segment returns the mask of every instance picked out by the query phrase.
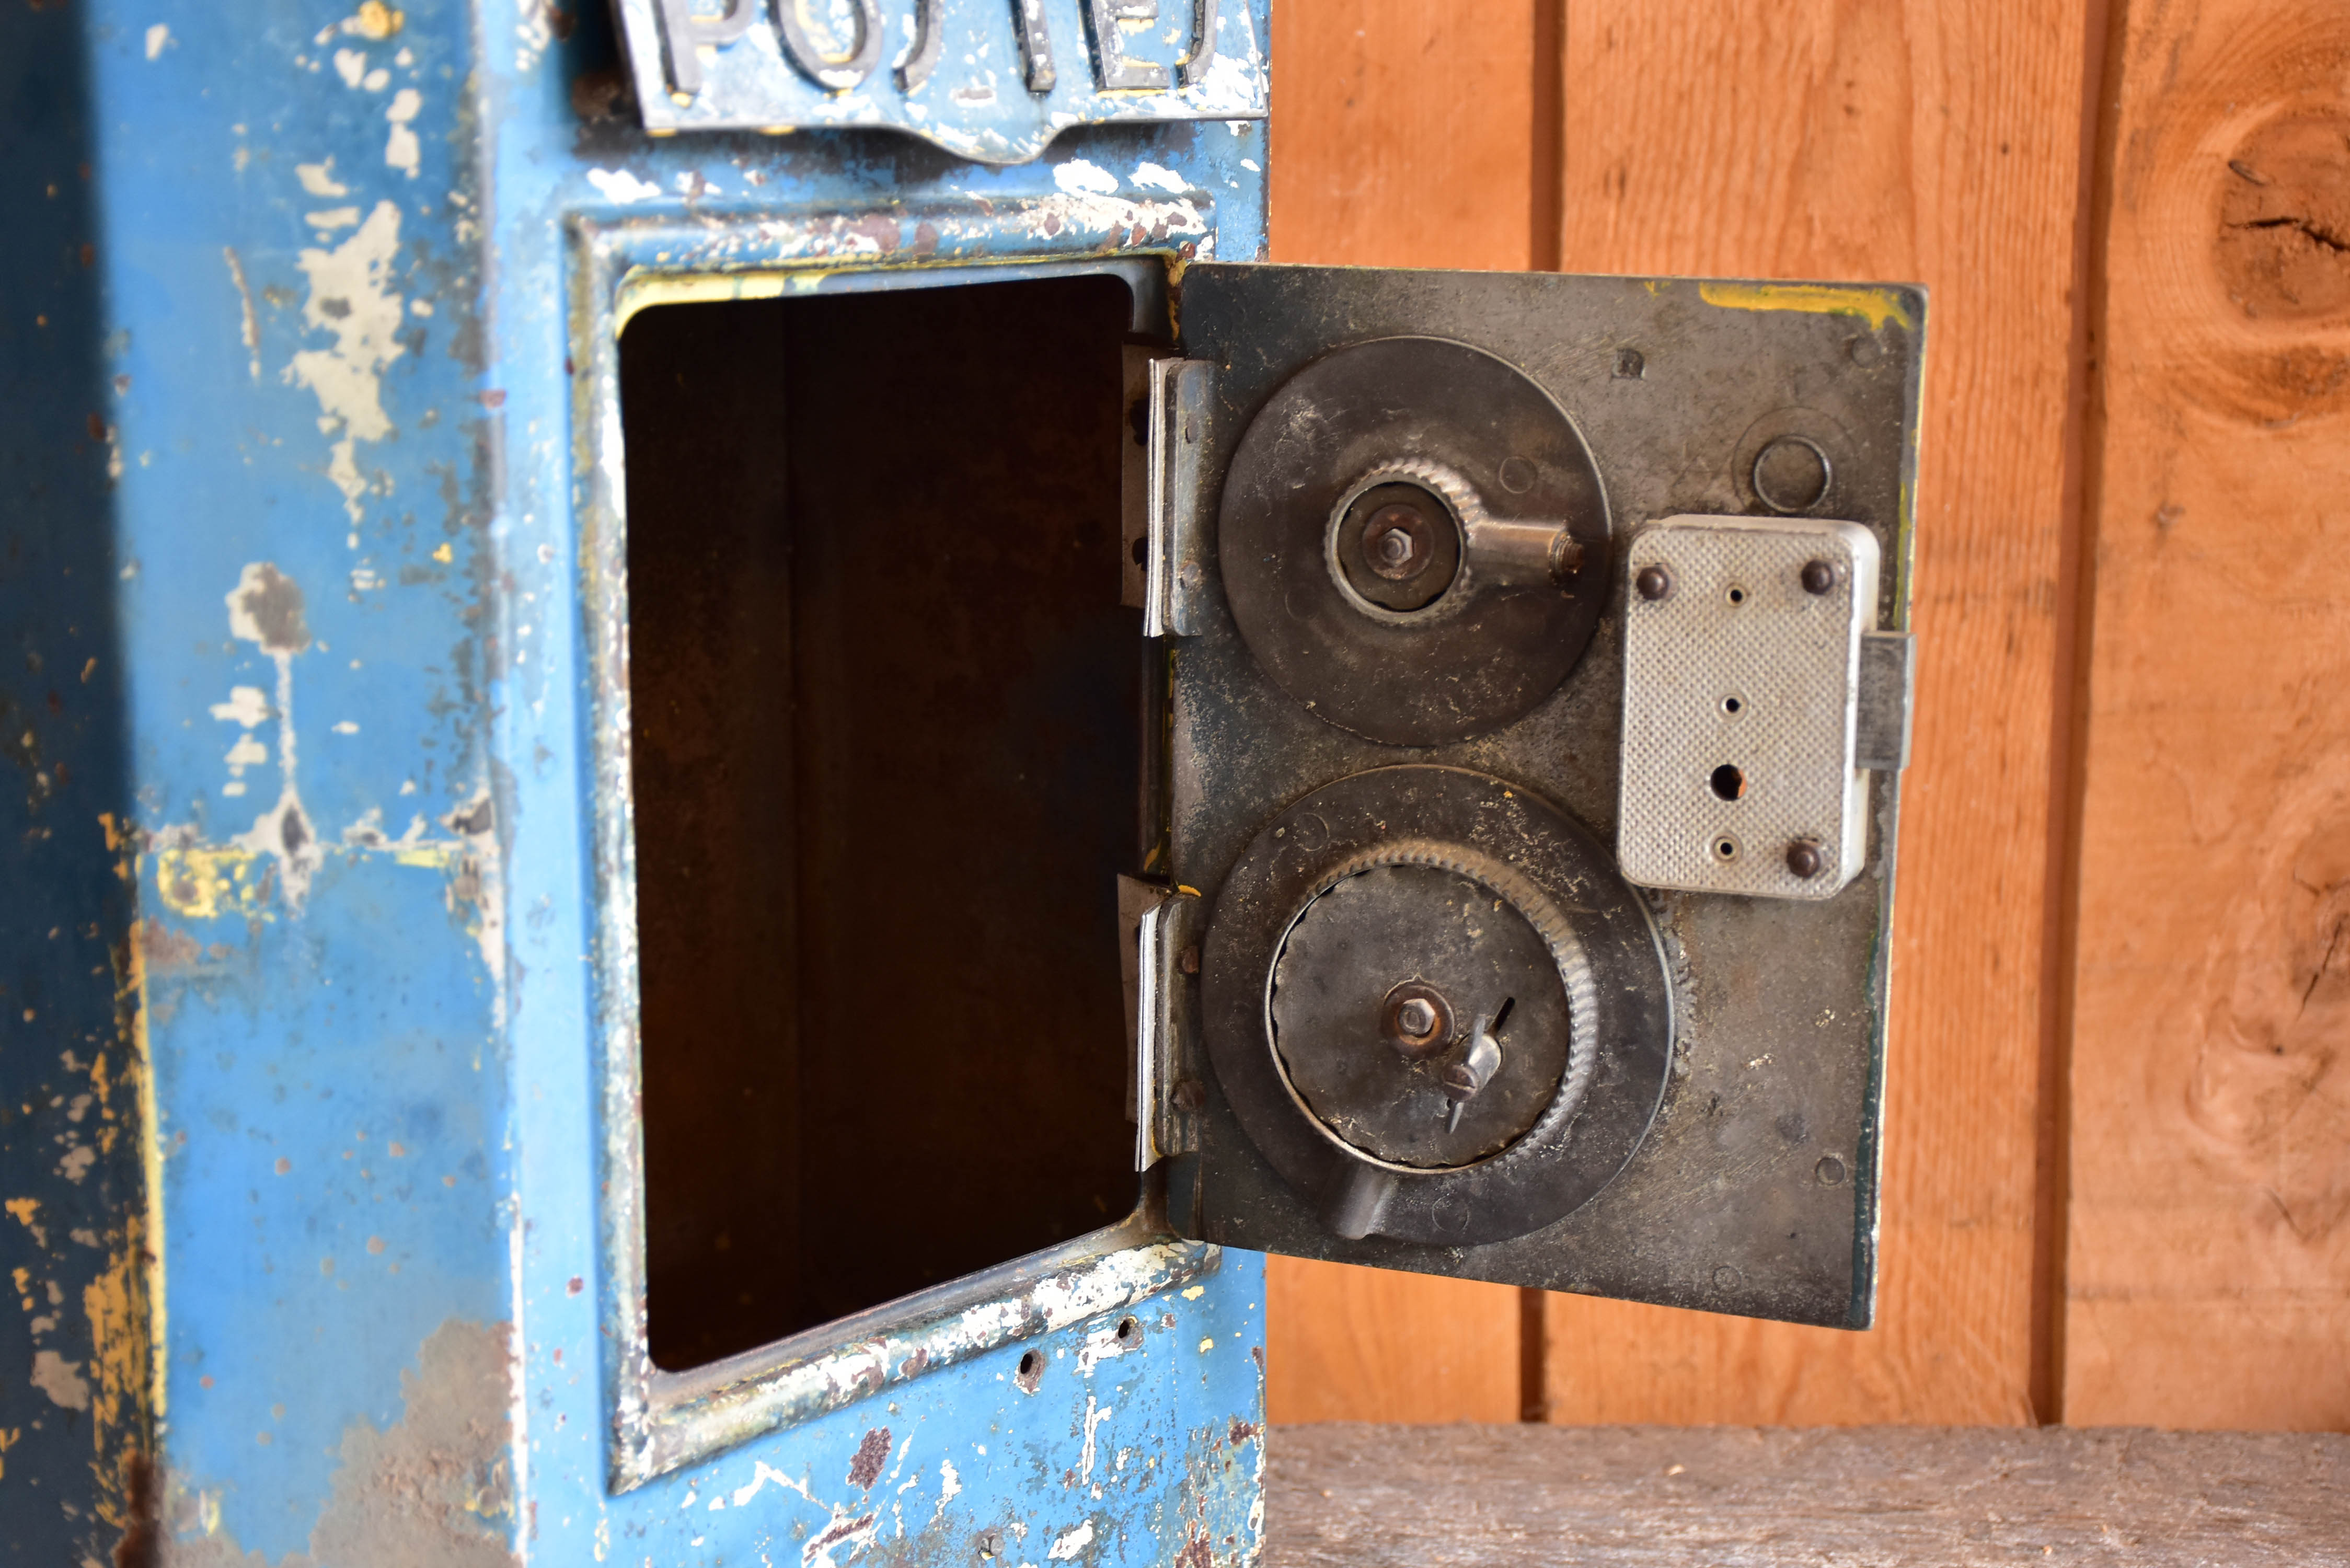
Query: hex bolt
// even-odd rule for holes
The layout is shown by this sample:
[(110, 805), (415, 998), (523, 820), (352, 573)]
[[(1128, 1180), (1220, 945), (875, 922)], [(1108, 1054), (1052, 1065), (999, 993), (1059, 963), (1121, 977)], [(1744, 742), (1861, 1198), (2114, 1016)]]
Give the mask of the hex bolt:
[(1378, 555), (1383, 564), (1391, 567), (1401, 566), (1409, 560), (1413, 552), (1413, 542), (1409, 533), (1400, 528), (1393, 528), (1382, 535), (1378, 543)]
[(1824, 560), (1814, 559), (1806, 563), (1801, 569), (1800, 579), (1804, 589), (1812, 595), (1825, 595), (1833, 588), (1836, 580), (1836, 571), (1832, 564)]
[(1415, 1038), (1425, 1037), (1434, 1031), (1437, 1021), (1435, 1010), (1426, 1000), (1412, 998), (1402, 1002), (1398, 1009), (1396, 1016), (1397, 1024), (1403, 1033)]
[(1795, 877), (1804, 879), (1814, 877), (1825, 869), (1826, 862), (1823, 846), (1816, 841), (1807, 838), (1794, 841), (1788, 846), (1785, 858), (1788, 868)]
[(1673, 589), (1673, 581), (1668, 570), (1660, 565), (1651, 565), (1641, 569), (1636, 576), (1635, 586), (1641, 598), (1651, 601), (1660, 601), (1669, 597)]

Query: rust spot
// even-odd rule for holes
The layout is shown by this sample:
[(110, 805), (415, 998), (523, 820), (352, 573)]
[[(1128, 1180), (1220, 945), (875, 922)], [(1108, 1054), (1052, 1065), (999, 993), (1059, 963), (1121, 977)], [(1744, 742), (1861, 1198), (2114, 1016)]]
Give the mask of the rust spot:
[(97, 442), (104, 441), (107, 434), (107, 426), (102, 417), (99, 413), (93, 412), (87, 416), (87, 427), (90, 441)]
[(484, 391), (480, 394), (479, 400), (484, 407), (494, 410), (502, 407), (506, 400), (506, 394), (504, 389), (493, 389)]
[(584, 1282), (581, 1276), (571, 1276), (567, 1283), (567, 1294), (576, 1296), (581, 1293), (584, 1288)]
[(847, 1475), (848, 1481), (861, 1490), (869, 1490), (879, 1479), (890, 1450), (891, 1434), (888, 1428), (877, 1428), (865, 1433), (852, 1459)]
[(156, 1527), (154, 1463), (146, 1452), (134, 1449), (124, 1456), (121, 1466), (124, 1483), (123, 1505), (129, 1522), (111, 1554), (114, 1568), (154, 1568), (160, 1560), (160, 1539)]
[(1231, 1423), (1229, 1433), (1229, 1440), (1232, 1446), (1237, 1448), (1257, 1436), (1258, 1428), (1235, 1417)]
[(1210, 1538), (1195, 1525), (1191, 1530), (1186, 1544), (1174, 1559), (1173, 1568), (1212, 1568), (1212, 1547)]

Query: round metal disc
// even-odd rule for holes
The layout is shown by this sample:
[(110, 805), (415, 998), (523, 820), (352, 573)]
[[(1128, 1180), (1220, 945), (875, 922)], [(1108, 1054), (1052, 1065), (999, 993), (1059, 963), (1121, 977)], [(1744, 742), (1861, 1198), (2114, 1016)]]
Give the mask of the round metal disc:
[[(1367, 1169), (1394, 1174), (1396, 1188), (1379, 1209), (1376, 1236), (1443, 1247), (1482, 1245), (1534, 1231), (1569, 1214), (1612, 1179), (1640, 1143), (1659, 1105), (1671, 1058), (1674, 1002), (1659, 941), (1645, 906), (1617, 873), (1610, 852), (1559, 808), (1502, 779), (1451, 767), (1399, 766), (1349, 775), (1305, 794), (1264, 826), (1221, 883), (1201, 950), (1201, 1028), (1221, 1089), (1248, 1137), (1303, 1201), (1321, 1213)], [(1432, 1085), (1455, 1051), (1438, 1052), (1419, 1068), (1385, 1028), (1387, 1003), (1418, 979), (1442, 994), (1456, 1038), (1506, 996), (1515, 1002), (1501, 1032), (1503, 1063), (1448, 1137)]]
[[(1566, 1072), (1571, 1034), (1567, 993), (1550, 940), (1497, 890), (1461, 872), (1429, 865), (1387, 863), (1346, 876), (1317, 895), (1298, 916), (1274, 965), (1271, 1010), (1274, 1044), (1292, 1086), (1312, 1113), (1346, 1142), (1383, 1161), (1422, 1168), (1453, 1168), (1498, 1153), (1531, 1130), (1557, 1096)], [(1441, 1082), (1442, 1057), (1406, 1054), (1380, 1029), (1387, 994), (1405, 981), (1430, 987), (1448, 1002), (1461, 1040), (1481, 1018), (1501, 1017), (1502, 1065), (1479, 1094), (1464, 1103), (1457, 1128)]]
[[(1436, 744), (1484, 732), (1520, 716), (1552, 692), (1580, 659), (1598, 623), (1609, 572), (1609, 525), (1603, 493), (1588, 449), (1566, 415), (1540, 386), (1501, 358), (1465, 345), (1436, 338), (1396, 337), (1350, 345), (1309, 365), (1277, 389), (1245, 431), (1223, 481), (1218, 555), (1228, 603), (1251, 652), (1276, 682), (1326, 720), (1370, 739), (1395, 744)], [(1474, 585), (1458, 606), (1432, 607), (1407, 624), (1364, 615), (1332, 575), (1326, 548), (1336, 509), (1357, 481), (1387, 465), (1416, 460), (1440, 464), (1467, 481), (1489, 516), (1500, 521), (1565, 521), (1586, 563), (1567, 587)]]

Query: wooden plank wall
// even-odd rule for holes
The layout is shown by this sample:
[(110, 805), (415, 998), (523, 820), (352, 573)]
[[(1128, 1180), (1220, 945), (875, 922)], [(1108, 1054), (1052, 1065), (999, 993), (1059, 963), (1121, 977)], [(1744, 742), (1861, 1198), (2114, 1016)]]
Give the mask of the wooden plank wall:
[(2282, 0), (2176, 0), (2132, 7), (2120, 29), (2105, 139), (2112, 172), (2101, 215), (2100, 371), (2092, 491), (2097, 533), (2080, 853), (2064, 1408), (2070, 1420), (2217, 1427), (2350, 1427), (2350, 9)]
[(2308, 0), (1275, 0), (1273, 247), (1276, 260), (1923, 281), (1933, 290), (1918, 524), (1919, 736), (1905, 805), (1879, 1328), (1862, 1336), (1277, 1261), (1272, 1269), (1271, 1397), (1274, 1419), (1732, 1422), (2092, 1423), (2319, 1428), (2350, 1425), (2350, 705), (2338, 701), (2350, 637), (2350, 11)]

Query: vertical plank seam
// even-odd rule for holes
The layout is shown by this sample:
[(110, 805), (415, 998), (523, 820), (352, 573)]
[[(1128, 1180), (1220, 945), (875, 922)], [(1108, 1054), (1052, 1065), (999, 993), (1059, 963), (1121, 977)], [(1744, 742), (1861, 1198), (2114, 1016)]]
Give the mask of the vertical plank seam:
[(1558, 271), (1563, 264), (1564, 215), (1565, 0), (1533, 0), (1530, 140), (1530, 267), (1536, 271)]
[[(1529, 190), (1529, 266), (1535, 271), (1557, 272), (1563, 266), (1565, 150), (1565, 0), (1532, 0)], [(1519, 1292), (1519, 1413), (1522, 1423), (1547, 1423), (1549, 1417), (1546, 1318), (1547, 1292), (1526, 1286)]]
[(2105, 431), (2102, 359), (2107, 296), (2106, 283), (2117, 104), (2106, 102), (2121, 78), (2129, 0), (2094, 0), (2084, 17), (2082, 98), (2063, 495), (2056, 593), (2055, 669), (2052, 684), (2052, 746), (2043, 1014), (2035, 1147), (2035, 1201), (2028, 1397), (2033, 1420), (2046, 1426), (2064, 1422), (2069, 1231), (2073, 1033), (2075, 1023), (2081, 871), (2095, 597), (2095, 540), (2102, 502)]

